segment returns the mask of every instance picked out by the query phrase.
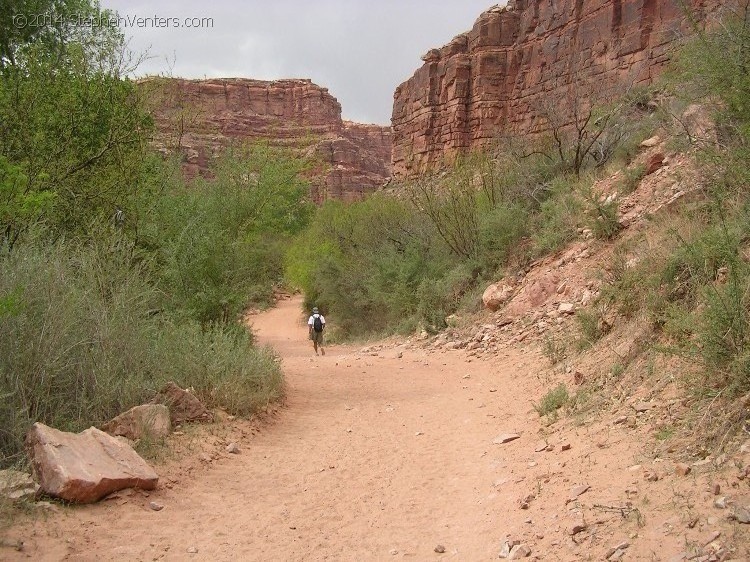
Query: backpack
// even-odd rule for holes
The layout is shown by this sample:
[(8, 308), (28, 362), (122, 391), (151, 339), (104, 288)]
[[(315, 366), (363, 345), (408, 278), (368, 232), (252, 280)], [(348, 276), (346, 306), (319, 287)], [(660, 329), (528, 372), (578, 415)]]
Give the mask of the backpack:
[(315, 332), (322, 332), (323, 330), (323, 324), (320, 315), (314, 315), (313, 318), (313, 328)]

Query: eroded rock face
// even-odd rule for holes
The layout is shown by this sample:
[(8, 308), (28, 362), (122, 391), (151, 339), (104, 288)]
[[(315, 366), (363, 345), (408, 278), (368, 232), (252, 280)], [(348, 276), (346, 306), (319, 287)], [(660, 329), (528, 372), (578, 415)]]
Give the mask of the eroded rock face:
[(158, 474), (126, 443), (96, 428), (92, 427), (78, 434), (63, 432), (37, 422), (32, 427), (26, 437), (27, 447), (37, 481), (46, 494), (72, 502), (92, 503), (115, 491), (131, 487), (154, 489), (158, 482)]
[(354, 201), (379, 187), (390, 177), (391, 141), (390, 127), (354, 123), (341, 120), (341, 105), (327, 90), (307, 80), (294, 79), (271, 81), (244, 79), (219, 79), (197, 80), (153, 78), (139, 83), (152, 105), (157, 128), (156, 145), (163, 151), (179, 150), (183, 156), (183, 169), (188, 177), (207, 175), (212, 159), (231, 142), (265, 140), (275, 145), (299, 149), (302, 154), (315, 154), (324, 163), (323, 177), (313, 185), (313, 198), (320, 201), (331, 197)]
[[(415, 175), (451, 160), (460, 152), (485, 146), (502, 134), (533, 135), (543, 133), (547, 127), (544, 112), (565, 104), (566, 96), (607, 98), (608, 93), (635, 85), (650, 83), (666, 64), (672, 43), (689, 30), (688, 20), (679, 0), (563, 0), (555, 2), (536, 0), (510, 0), (507, 7), (496, 6), (481, 14), (471, 30), (454, 38), (450, 43), (423, 56), (424, 65), (395, 90), (392, 121), (393, 135), (393, 172), (395, 177)], [(699, 20), (722, 0), (687, 0), (686, 4)]]

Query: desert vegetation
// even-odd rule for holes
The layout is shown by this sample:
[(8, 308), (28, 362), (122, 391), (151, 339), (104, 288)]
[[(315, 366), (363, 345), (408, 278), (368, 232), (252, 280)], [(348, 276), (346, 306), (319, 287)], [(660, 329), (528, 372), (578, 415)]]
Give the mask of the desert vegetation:
[[(447, 172), (404, 182), (361, 203), (346, 205), (331, 201), (318, 210), (308, 229), (300, 234), (286, 257), (287, 280), (303, 290), (309, 302), (316, 302), (337, 317), (341, 336), (361, 336), (388, 332), (440, 331), (451, 314), (478, 311), (480, 291), (490, 282), (517, 277), (542, 256), (553, 254), (585, 233), (599, 244), (615, 247), (599, 299), (576, 315), (579, 334), (568, 342), (548, 341), (547, 352), (554, 365), (571, 349), (586, 351), (610, 331), (606, 316), (616, 313), (627, 319), (646, 313), (663, 352), (686, 358), (699, 372), (688, 381), (690, 391), (701, 397), (734, 396), (749, 392), (750, 266), (748, 199), (750, 112), (748, 8), (724, 11), (718, 24), (699, 30), (675, 52), (673, 65), (663, 80), (647, 88), (632, 87), (625, 96), (607, 104), (587, 105), (571, 91), (571, 97), (549, 112), (550, 135), (532, 146), (503, 138), (493, 150), (460, 158)], [(640, 143), (658, 131), (688, 158), (690, 169), (700, 171), (684, 180), (696, 194), (664, 217), (656, 217), (649, 236), (622, 236), (617, 198), (602, 197), (594, 189), (595, 181), (615, 176), (619, 195), (633, 193), (648, 172), (644, 164), (632, 162)]]
[(101, 17), (98, 4), (83, 2), (42, 2), (39, 6), (57, 26), (18, 29), (5, 22), (0, 50), (0, 441), (0, 467), (23, 463), (23, 437), (30, 424), (37, 420), (64, 430), (78, 430), (104, 421), (133, 405), (146, 401), (168, 380), (193, 389), (205, 403), (239, 415), (252, 414), (282, 393), (282, 376), (273, 352), (258, 348), (239, 320), (247, 305), (270, 303), (273, 287), (282, 280), (284, 243), (306, 225), (310, 215), (307, 182), (300, 177), (307, 164), (283, 151), (263, 145), (234, 147), (217, 162), (214, 179), (184, 183), (176, 164), (157, 155), (149, 145), (153, 127), (142, 92), (126, 75), (134, 63), (117, 28), (67, 26), (67, 15)]

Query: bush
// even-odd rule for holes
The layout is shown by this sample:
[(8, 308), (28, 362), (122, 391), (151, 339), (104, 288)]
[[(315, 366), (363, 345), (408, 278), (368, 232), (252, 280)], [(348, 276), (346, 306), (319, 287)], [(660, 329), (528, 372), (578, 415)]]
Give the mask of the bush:
[(131, 245), (114, 235), (94, 244), (79, 246), (64, 241), (51, 246), (29, 240), (17, 243), (13, 251), (2, 256), (0, 331), (0, 459), (0, 464), (13, 464), (21, 458), (24, 432), (36, 420), (63, 430), (77, 431), (103, 422), (130, 407), (148, 400), (169, 379), (183, 386), (191, 386), (211, 405), (224, 407), (245, 415), (280, 393), (280, 371), (270, 352), (253, 349), (249, 336), (242, 328), (216, 324), (204, 329), (200, 324), (177, 321), (162, 311), (162, 294), (149, 282), (142, 266), (133, 266), (130, 260)]
[(548, 391), (538, 404), (534, 404), (534, 409), (536, 410), (540, 417), (555, 413), (561, 408), (567, 404), (570, 398), (567, 387), (564, 383), (560, 383), (557, 387)]

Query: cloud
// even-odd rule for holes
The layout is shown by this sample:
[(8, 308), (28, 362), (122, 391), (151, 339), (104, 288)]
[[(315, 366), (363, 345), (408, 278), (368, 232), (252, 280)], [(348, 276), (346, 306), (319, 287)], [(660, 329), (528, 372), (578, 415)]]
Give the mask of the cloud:
[(137, 74), (167, 74), (189, 78), (220, 77), (243, 77), (260, 79), (307, 78), (329, 89), (342, 105), (344, 117), (352, 120), (388, 124), (390, 120), (393, 93), (397, 85), (408, 78), (422, 63), (419, 57), (429, 49), (447, 43), (454, 36), (469, 29), (481, 12), (493, 4), (485, 0), (382, 0), (378, 2), (359, 0), (324, 0), (228, 1), (208, 3), (195, 0), (159, 2), (158, 8), (150, 4), (125, 0), (103, 0), (102, 5), (130, 18), (160, 18), (182, 22), (187, 18), (210, 18), (212, 25), (195, 28), (146, 25), (123, 28), (132, 49), (139, 53), (148, 50), (150, 58), (141, 65)]

